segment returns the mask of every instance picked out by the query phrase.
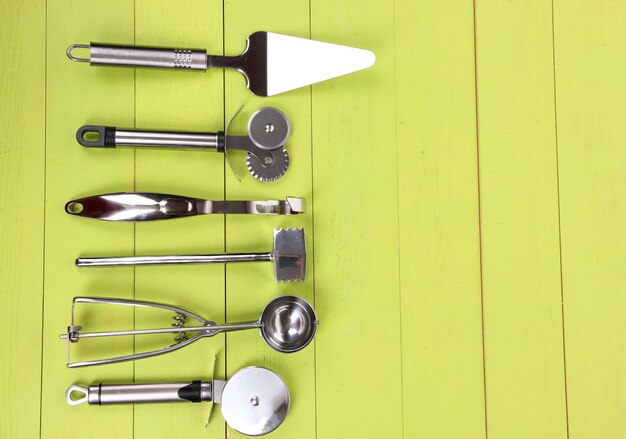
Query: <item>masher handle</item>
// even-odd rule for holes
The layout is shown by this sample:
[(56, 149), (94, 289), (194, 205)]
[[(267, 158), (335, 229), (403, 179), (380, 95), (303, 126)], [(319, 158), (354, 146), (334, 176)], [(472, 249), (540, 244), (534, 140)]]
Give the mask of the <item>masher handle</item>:
[[(71, 386), (66, 390), (66, 401), (73, 406), (86, 402), (99, 405), (159, 403), (212, 401), (212, 382), (193, 381), (184, 383), (163, 383), (141, 384), (137, 383), (127, 384), (98, 384), (92, 385), (87, 388), (75, 385)], [(78, 399), (75, 395), (82, 395)]]
[[(80, 44), (70, 45), (65, 52), (72, 61), (81, 62), (88, 62), (92, 65), (157, 68), (193, 70), (207, 70), (207, 54), (205, 50), (199, 49), (154, 47), (92, 43), (88, 45)], [(76, 49), (89, 49), (89, 58), (84, 58), (71, 54)]]
[(212, 263), (242, 262), (263, 261), (273, 261), (272, 253), (252, 253), (250, 254), (231, 254), (209, 255), (183, 255), (161, 256), (138, 256), (116, 257), (86, 258), (79, 258), (75, 260), (78, 267), (92, 266), (93, 267), (97, 266), (101, 267), (106, 266), (129, 266), (152, 265), (189, 264)]

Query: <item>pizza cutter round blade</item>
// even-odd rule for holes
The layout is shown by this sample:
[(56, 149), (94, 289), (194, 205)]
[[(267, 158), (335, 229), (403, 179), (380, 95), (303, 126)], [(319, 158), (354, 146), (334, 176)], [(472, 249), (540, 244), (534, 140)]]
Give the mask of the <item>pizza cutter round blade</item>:
[(224, 419), (229, 426), (240, 433), (251, 436), (258, 436), (272, 432), (281, 425), (288, 413), (290, 402), (290, 398), (287, 386), (280, 376), (268, 369), (260, 367), (249, 367), (240, 370), (231, 377), (225, 384), (221, 398), (221, 409)]

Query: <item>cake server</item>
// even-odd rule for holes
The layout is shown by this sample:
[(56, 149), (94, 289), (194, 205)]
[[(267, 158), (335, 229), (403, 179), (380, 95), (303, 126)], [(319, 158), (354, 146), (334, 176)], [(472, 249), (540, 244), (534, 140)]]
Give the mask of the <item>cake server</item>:
[[(258, 96), (271, 96), (367, 68), (375, 63), (375, 55), (371, 51), (268, 32), (259, 31), (248, 36), (246, 48), (242, 54), (235, 56), (224, 56), (208, 55), (204, 49), (149, 47), (95, 43), (70, 45), (65, 52), (72, 61), (81, 62), (88, 62), (92, 65), (163, 68), (170, 69), (205, 70), (210, 67), (237, 69), (245, 76), (249, 90)], [(73, 49), (89, 49), (89, 56), (85, 58), (71, 54)]]

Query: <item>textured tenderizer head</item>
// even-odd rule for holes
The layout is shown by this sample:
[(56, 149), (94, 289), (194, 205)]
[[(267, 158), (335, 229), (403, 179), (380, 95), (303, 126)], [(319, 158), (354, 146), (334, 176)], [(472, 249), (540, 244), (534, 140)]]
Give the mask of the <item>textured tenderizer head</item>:
[(275, 279), (277, 282), (292, 281), (304, 281), (306, 272), (306, 249), (305, 238), (303, 229), (274, 229), (274, 237), (273, 258), (275, 274)]

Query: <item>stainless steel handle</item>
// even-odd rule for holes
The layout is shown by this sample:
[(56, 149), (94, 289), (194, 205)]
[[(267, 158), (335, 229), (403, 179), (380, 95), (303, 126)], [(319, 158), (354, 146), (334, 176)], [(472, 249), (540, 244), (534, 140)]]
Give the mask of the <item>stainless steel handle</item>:
[[(81, 62), (88, 62), (92, 65), (120, 66), (133, 67), (160, 68), (176, 69), (207, 70), (207, 54), (205, 50), (199, 49), (171, 48), (149, 47), (93, 43), (89, 45), (73, 44), (66, 51), (67, 55), (71, 60)], [(75, 48), (89, 48), (89, 58), (81, 58), (71, 54)]]
[(130, 266), (151, 265), (174, 264), (222, 263), (231, 262), (273, 261), (272, 253), (253, 253), (251, 254), (232, 254), (210, 255), (186, 255), (164, 256), (140, 256), (118, 257), (88, 258), (77, 258), (76, 263), (77, 267), (92, 266)]
[(159, 131), (134, 130), (94, 125), (84, 125), (77, 130), (76, 139), (81, 145), (88, 147), (117, 147), (121, 146), (177, 149), (209, 149), (223, 151), (224, 145), (224, 135), (221, 131), (216, 133), (194, 132)]
[(149, 131), (125, 130), (117, 129), (114, 136), (116, 146), (122, 146), (139, 147), (146, 146), (150, 147), (185, 148), (218, 149), (218, 133), (203, 133), (181, 132)]
[(65, 207), (67, 213), (78, 216), (114, 221), (149, 221), (183, 217), (197, 215), (200, 207), (204, 206), (205, 200), (174, 195), (150, 193), (113, 193), (88, 197), (68, 202)]
[(66, 390), (66, 401), (73, 406), (86, 402), (99, 405), (157, 403), (180, 402), (199, 402), (212, 400), (212, 382), (193, 381), (185, 383), (123, 384), (100, 384), (92, 385), (87, 388), (75, 385), (71, 386)]

